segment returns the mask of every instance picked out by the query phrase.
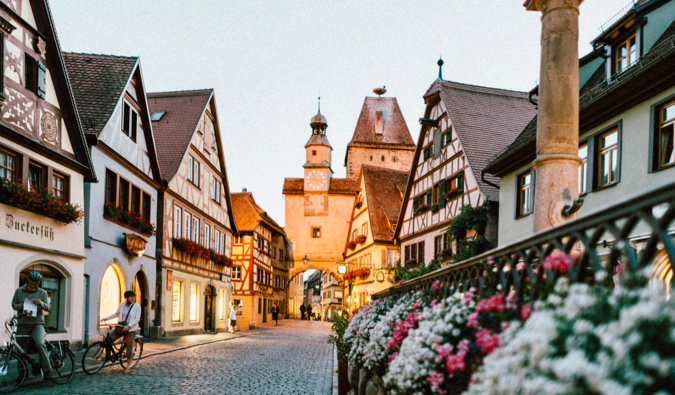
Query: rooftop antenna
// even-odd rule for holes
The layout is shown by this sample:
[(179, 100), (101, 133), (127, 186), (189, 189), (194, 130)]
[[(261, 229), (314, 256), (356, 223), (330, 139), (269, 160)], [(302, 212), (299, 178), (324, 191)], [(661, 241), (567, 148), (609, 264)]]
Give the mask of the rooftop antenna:
[(444, 63), (443, 59), (442, 61), (442, 56), (439, 56), (439, 59), (437, 63), (439, 67), (439, 73), (438, 78), (439, 80), (443, 80), (442, 75), (442, 67)]

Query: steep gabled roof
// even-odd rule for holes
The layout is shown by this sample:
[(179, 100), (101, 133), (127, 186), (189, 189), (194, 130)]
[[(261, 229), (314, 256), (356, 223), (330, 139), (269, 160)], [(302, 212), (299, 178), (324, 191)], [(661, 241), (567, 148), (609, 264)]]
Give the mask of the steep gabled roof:
[(93, 133), (98, 137), (114, 111), (125, 88), (129, 81), (138, 62), (138, 57), (133, 57), (72, 53), (64, 53), (64, 58), (68, 71), (82, 126), (85, 133)]
[[(414, 150), (415, 145), (404, 119), (396, 98), (392, 97), (366, 97), (351, 140), (347, 147), (386, 148)], [(384, 127), (381, 135), (376, 135), (376, 129), (381, 126), (377, 124), (377, 112), (383, 112), (382, 122)]]
[[(509, 145), (537, 113), (536, 107), (527, 99), (527, 93), (458, 83), (449, 81), (436, 80), (426, 93), (425, 98), (439, 93), (445, 105), (455, 132), (458, 136), (474, 176), (482, 193), (491, 200), (498, 201), (499, 195), (498, 189), (481, 179), (481, 172), (495, 155)], [(494, 184), (498, 184), (500, 179), (490, 176), (486, 176), (487, 180)], [(418, 141), (423, 141), (423, 134)], [(421, 133), (425, 131), (422, 127)]]
[(234, 218), (239, 232), (252, 232), (257, 228), (258, 224), (262, 222), (284, 236), (285, 234), (285, 230), (265, 212), (255, 201), (251, 192), (242, 192), (238, 193), (231, 193), (232, 203), (234, 214)]
[(403, 201), (403, 197), (401, 193), (406, 187), (409, 173), (404, 171), (399, 171), (367, 165), (362, 165), (362, 175), (364, 182), (371, 230), (375, 241), (393, 242), (394, 233), (390, 225), (398, 223), (398, 218)]
[(161, 172), (164, 179), (169, 180), (175, 175), (192, 138), (197, 129), (198, 123), (210, 100), (213, 95), (213, 89), (152, 93), (147, 94), (150, 113), (165, 111), (165, 113), (159, 121), (153, 122), (153, 127)]
[[(357, 184), (358, 180), (345, 178), (330, 178), (329, 194), (345, 194), (352, 195), (356, 194)], [(304, 194), (304, 179), (300, 178), (285, 178), (282, 193), (285, 195), (300, 194)]]

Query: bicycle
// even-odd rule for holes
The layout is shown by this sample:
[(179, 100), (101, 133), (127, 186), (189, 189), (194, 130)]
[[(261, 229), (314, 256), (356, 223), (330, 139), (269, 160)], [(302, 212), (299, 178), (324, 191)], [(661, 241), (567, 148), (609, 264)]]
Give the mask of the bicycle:
[[(82, 368), (85, 373), (90, 374), (94, 374), (101, 370), (108, 361), (115, 363), (118, 359), (121, 367), (126, 368), (127, 357), (126, 354), (126, 339), (117, 348), (109, 333), (114, 327), (109, 324), (105, 324), (109, 327), (109, 332), (101, 335), (101, 340), (90, 345), (86, 350), (82, 359)], [(130, 367), (135, 367), (141, 358), (143, 349), (143, 336), (139, 335), (135, 335), (135, 340), (132, 358), (132, 363)]]
[[(17, 335), (18, 322), (19, 314), (5, 321), (5, 329), (10, 338), (10, 342), (0, 349), (0, 393), (12, 392), (21, 386), (27, 378), (29, 371), (26, 364), (30, 365), (30, 372), (35, 376), (41, 376), (44, 380), (44, 373), (39, 362), (32, 359), (16, 340), (16, 338), (32, 338), (32, 335)], [(52, 374), (48, 379), (57, 384), (65, 384), (71, 380), (75, 372), (74, 356), (69, 347), (70, 340), (62, 340), (60, 341), (45, 341), (49, 359), (52, 369)]]

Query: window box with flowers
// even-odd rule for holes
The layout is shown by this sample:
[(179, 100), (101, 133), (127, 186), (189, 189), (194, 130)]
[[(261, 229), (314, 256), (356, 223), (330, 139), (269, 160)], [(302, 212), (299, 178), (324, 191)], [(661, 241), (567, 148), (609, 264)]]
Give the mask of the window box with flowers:
[(413, 258), (406, 261), (406, 266), (416, 266), (417, 264), (417, 260)]
[(429, 208), (430, 207), (425, 204), (423, 204), (419, 206), (415, 212), (415, 215), (418, 215), (423, 213), (427, 211)]
[(371, 273), (370, 268), (360, 268), (352, 271), (347, 272), (343, 277), (344, 281), (348, 282), (352, 282), (358, 278), (367, 279), (370, 274)]
[(367, 236), (365, 235), (358, 235), (355, 240), (357, 244), (362, 244), (367, 240)]
[(217, 266), (223, 266), (232, 267), (232, 260), (228, 257), (222, 254), (217, 253), (214, 249), (209, 249), (189, 239), (183, 238), (172, 238), (172, 245), (177, 250), (192, 258), (198, 259), (211, 260)]
[(438, 203), (435, 203), (431, 205), (430, 209), (432, 212), (436, 212), (440, 210), (443, 206), (444, 208), (445, 202), (443, 201), (444, 202), (439, 201)]
[(24, 185), (19, 182), (14, 182), (4, 179), (0, 179), (0, 202), (9, 205), (28, 211), (54, 219), (56, 221), (68, 224), (81, 221), (84, 216), (84, 210), (78, 205), (73, 205), (55, 196), (46, 190), (42, 189), (36, 189), (28, 190)]
[(147, 235), (151, 235), (155, 234), (155, 225), (148, 220), (142, 217), (140, 213), (133, 212), (126, 210), (121, 206), (117, 206), (112, 203), (106, 203), (104, 206), (104, 218), (120, 224), (138, 231)]
[(349, 241), (347, 244), (348, 249), (355, 250), (356, 248), (357, 243), (354, 241)]

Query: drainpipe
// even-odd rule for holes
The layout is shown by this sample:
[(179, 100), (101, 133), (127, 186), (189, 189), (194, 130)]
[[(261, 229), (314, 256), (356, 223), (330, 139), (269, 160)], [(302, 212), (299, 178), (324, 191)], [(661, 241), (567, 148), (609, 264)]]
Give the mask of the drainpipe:
[[(579, 6), (583, 0), (526, 0), (524, 6), (530, 11), (538, 11), (542, 12), (541, 51), (536, 149), (537, 156), (532, 165), (535, 170), (534, 223), (534, 233), (559, 224), (574, 216), (578, 206), (578, 169), (582, 162), (578, 155), (579, 125), (579, 77), (578, 54), (578, 26)], [(568, 209), (571, 204), (575, 206), (575, 210)]]
[(498, 190), (500, 189), (500, 186), (489, 181), (484, 178), (485, 173), (483, 168), (480, 173), (481, 179), (483, 182), (494, 187)]
[(163, 337), (162, 316), (164, 305), (162, 296), (164, 292), (162, 274), (163, 251), (164, 241), (163, 227), (164, 221), (164, 213), (165, 191), (168, 187), (168, 182), (163, 180), (162, 184), (158, 190), (157, 195), (157, 220), (156, 233), (155, 237), (156, 241), (156, 273), (155, 296), (155, 315), (154, 324), (157, 338)]

